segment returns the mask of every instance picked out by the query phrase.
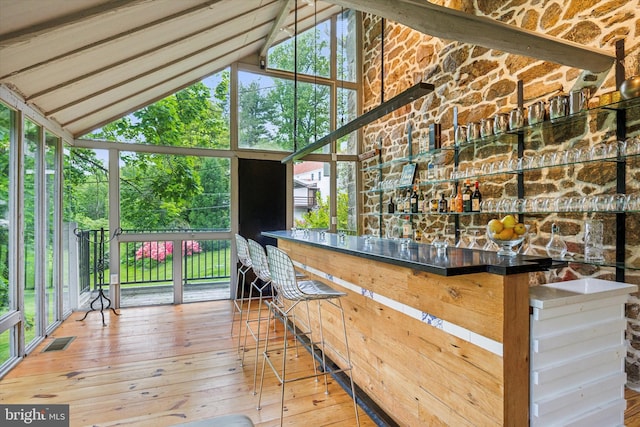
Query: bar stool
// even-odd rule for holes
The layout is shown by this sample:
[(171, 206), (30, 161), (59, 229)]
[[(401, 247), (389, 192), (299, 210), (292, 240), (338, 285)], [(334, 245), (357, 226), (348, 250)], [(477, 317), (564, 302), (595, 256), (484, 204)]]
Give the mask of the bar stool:
[[(247, 272), (252, 269), (252, 264), (249, 252), (247, 240), (238, 234), (235, 234), (236, 246), (238, 260), (240, 264), (237, 271), (237, 280), (236, 289), (234, 297), (234, 307), (233, 319), (231, 327), (231, 336), (233, 336), (233, 332), (236, 321), (236, 315), (240, 314), (238, 322), (240, 326), (238, 333), (238, 341), (237, 350), (239, 353), (241, 348), (242, 326), (242, 321), (244, 309), (244, 301), (245, 303), (244, 292), (245, 280)], [(240, 291), (240, 297), (237, 296)]]
[[(243, 351), (241, 366), (243, 366), (247, 346), (247, 338), (250, 334), (255, 340), (254, 386), (253, 394), (256, 394), (257, 363), (259, 352), (259, 343), (262, 339), (260, 337), (262, 320), (267, 320), (267, 318), (262, 319), (262, 308), (265, 291), (270, 290), (270, 296), (273, 301), (275, 297), (265, 249), (257, 242), (248, 238), (248, 247), (252, 265), (256, 278), (251, 284), (247, 308), (246, 313), (244, 343), (243, 347), (245, 351)], [(258, 304), (258, 313), (257, 318), (251, 319), (251, 306), (253, 299), (253, 294), (254, 288), (259, 295)], [(257, 325), (255, 331), (251, 325), (255, 323)]]
[[(346, 293), (335, 290), (324, 283), (316, 280), (297, 280), (293, 263), (288, 255), (283, 251), (273, 246), (267, 245), (267, 258), (273, 284), (277, 293), (282, 300), (274, 300), (267, 302), (269, 309), (269, 323), (273, 317), (283, 319), (284, 329), (283, 348), (269, 349), (269, 327), (266, 333), (260, 388), (257, 408), (261, 409), (260, 405), (264, 380), (265, 367), (268, 363), (281, 385), (281, 402), (280, 423), (282, 427), (283, 422), (285, 383), (316, 377), (323, 376), (325, 383), (325, 393), (328, 394), (328, 388), (327, 375), (348, 371), (352, 370), (346, 327), (345, 317), (340, 298), (347, 295)], [(314, 374), (293, 378), (287, 378), (286, 366), (288, 342), (287, 331), (291, 326), (295, 340), (298, 336), (296, 332), (297, 325), (290, 326), (289, 317), (293, 317), (293, 311), (298, 304), (302, 302), (307, 303), (314, 300), (318, 302), (318, 320), (320, 341), (314, 342), (309, 332), (309, 350), (313, 357), (317, 359), (316, 350), (319, 346), (321, 368), (319, 373), (314, 362)], [(323, 332), (321, 302), (327, 302), (339, 310), (342, 321), (344, 338), (345, 354), (341, 355), (334, 348), (334, 352), (343, 360), (344, 368), (329, 366), (326, 361), (325, 348), (329, 345), (325, 343)], [(355, 412), (357, 425), (360, 425), (354, 385), (352, 375), (348, 375), (351, 387), (351, 391)], [(270, 358), (270, 353), (282, 353), (282, 365), (280, 373)], [(285, 299), (289, 304), (285, 305)]]

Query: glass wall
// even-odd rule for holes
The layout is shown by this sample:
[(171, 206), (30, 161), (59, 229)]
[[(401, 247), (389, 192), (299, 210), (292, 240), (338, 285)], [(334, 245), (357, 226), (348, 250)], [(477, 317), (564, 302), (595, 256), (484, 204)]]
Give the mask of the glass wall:
[(49, 132), (45, 132), (44, 163), (44, 181), (45, 197), (43, 198), (45, 219), (44, 224), (45, 229), (44, 238), (44, 247), (43, 247), (45, 262), (43, 284), (44, 282), (45, 312), (44, 316), (47, 320), (46, 325), (52, 325), (58, 317), (57, 302), (58, 292), (55, 285), (58, 280), (55, 280), (58, 269), (56, 262), (58, 256), (55, 252), (55, 248), (57, 228), (57, 205), (56, 200), (58, 193), (56, 188), (57, 182), (57, 155), (60, 142), (60, 138), (54, 135)]
[[(239, 147), (291, 151), (299, 150), (355, 119), (359, 114), (357, 36), (357, 14), (348, 10), (270, 48), (267, 59), (267, 69), (290, 72), (287, 78), (281, 73), (274, 77), (247, 71), (238, 74), (239, 100), (238, 122)], [(332, 212), (336, 213), (337, 229), (357, 233), (357, 209), (355, 156), (358, 152), (358, 132), (353, 132), (332, 144), (327, 144), (313, 154), (339, 154), (337, 158), (318, 156), (316, 161), (305, 161), (294, 165), (293, 214), (295, 225), (302, 227), (330, 228)], [(332, 177), (331, 170), (338, 171)], [(332, 188), (336, 188), (336, 194), (332, 194)]]
[[(10, 171), (10, 158), (11, 142), (15, 137), (14, 120), (14, 112), (0, 102), (0, 319), (6, 318), (11, 313), (16, 311), (15, 289), (9, 286), (10, 282), (10, 261), (11, 247), (9, 239), (9, 227), (14, 223), (15, 228), (15, 220), (11, 221), (10, 210), (10, 198), (15, 197), (15, 193), (11, 192)], [(16, 343), (12, 338), (12, 333), (15, 329), (16, 325), (7, 325), (8, 329), (0, 331), (0, 366), (6, 364), (12, 356), (12, 346), (11, 342)]]
[(9, 229), (10, 223), (9, 208), (10, 202), (9, 197), (11, 196), (10, 189), (10, 143), (12, 139), (13, 129), (12, 125), (14, 114), (12, 110), (0, 103), (0, 317), (8, 313), (11, 308), (10, 302), (9, 273), (9, 256), (10, 252), (9, 241)]
[(41, 296), (41, 287), (36, 286), (36, 266), (36, 250), (37, 246), (36, 237), (36, 223), (38, 215), (37, 207), (38, 187), (37, 173), (39, 165), (38, 157), (42, 128), (38, 125), (29, 120), (25, 120), (24, 127), (24, 186), (23, 196), (24, 210), (24, 249), (25, 253), (24, 264), (24, 332), (27, 345), (36, 337), (37, 328), (40, 318), (44, 313), (38, 309)]
[(342, 161), (337, 163), (337, 206), (338, 230), (343, 230), (352, 234), (357, 234), (357, 191), (356, 187), (357, 167), (356, 162), (346, 162)]

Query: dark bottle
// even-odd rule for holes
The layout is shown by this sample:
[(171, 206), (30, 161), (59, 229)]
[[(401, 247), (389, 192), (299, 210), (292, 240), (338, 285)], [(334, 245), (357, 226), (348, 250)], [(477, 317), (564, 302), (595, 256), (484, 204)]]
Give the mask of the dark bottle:
[(463, 201), (463, 212), (471, 212), (472, 210), (471, 202), (472, 192), (469, 182), (465, 182), (465, 187), (466, 187), (462, 195)]
[(482, 197), (481, 193), (479, 189), (479, 183), (477, 180), (475, 183), (475, 188), (472, 194), (471, 199), (471, 211), (474, 212), (480, 212), (480, 207), (482, 199)]
[(447, 201), (444, 193), (441, 193), (441, 198), (438, 203), (438, 212), (441, 213), (447, 213), (448, 211), (448, 203)]
[(410, 205), (410, 209), (411, 213), (418, 213), (418, 194), (417, 189), (418, 188), (414, 187), (411, 193)]
[(388, 213), (391, 214), (395, 213), (396, 206), (395, 205), (393, 200), (393, 196), (391, 196), (388, 205)]

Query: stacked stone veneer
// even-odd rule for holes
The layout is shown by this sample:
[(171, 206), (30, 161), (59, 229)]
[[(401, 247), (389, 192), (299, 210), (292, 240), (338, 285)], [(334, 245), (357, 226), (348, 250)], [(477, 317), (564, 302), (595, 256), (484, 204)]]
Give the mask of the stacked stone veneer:
[[(523, 80), (525, 106), (539, 100), (545, 100), (560, 92), (569, 92), (582, 74), (582, 70), (467, 44), (428, 36), (392, 22), (384, 20), (366, 14), (363, 18), (363, 95), (365, 111), (422, 80), (434, 85), (436, 90), (365, 128), (363, 151), (380, 148), (382, 161), (386, 165), (381, 171), (371, 167), (379, 161), (376, 157), (363, 163), (362, 176), (364, 189), (370, 189), (382, 180), (398, 179), (404, 163), (390, 164), (386, 162), (407, 156), (406, 124), (411, 116), (417, 129), (414, 140), (432, 123), (441, 124), (443, 146), (453, 143), (454, 106), (458, 111), (458, 123), (476, 122), (500, 112), (508, 112), (517, 105), (517, 80)], [(639, 74), (640, 38), (640, 19), (637, 1), (595, 0), (550, 1), (546, 0), (507, 0), (441, 1), (435, 3), (595, 48), (615, 52), (615, 41), (624, 38), (626, 54), (625, 65), (627, 75)], [(614, 162), (599, 162), (529, 171), (524, 174), (526, 197), (580, 197), (592, 194), (615, 194), (616, 166)], [(558, 153), (574, 147), (586, 149), (602, 141), (615, 141), (615, 114), (604, 113), (570, 127), (536, 132), (526, 143), (526, 154)], [(615, 260), (615, 214), (586, 214), (577, 212), (548, 215), (527, 215), (526, 223), (532, 225), (534, 247), (543, 253), (553, 222), (557, 223), (570, 252), (583, 254), (584, 221), (588, 218), (601, 219), (605, 224), (606, 261)], [(640, 386), (640, 299), (634, 294), (627, 307), (629, 347), (627, 361), (629, 385)], [(590, 277), (615, 280), (615, 269), (570, 262), (569, 267), (556, 271), (531, 275), (531, 285), (554, 281)], [(461, 154), (460, 169), (486, 161), (508, 160), (513, 157), (514, 145), (466, 147)], [(483, 198), (515, 198), (517, 193), (515, 173), (480, 178)], [(384, 212), (392, 191), (385, 191), (382, 197), (375, 193), (364, 193), (362, 224), (364, 232), (377, 232), (380, 226), (378, 212)], [(640, 268), (640, 213), (627, 214), (626, 233), (627, 245), (626, 262)], [(429, 236), (442, 231), (452, 234), (453, 216), (423, 215), (413, 221)], [(636, 158), (627, 161), (627, 193), (640, 193), (640, 159)], [(640, 136), (640, 107), (627, 112), (627, 136)], [(493, 214), (459, 216), (463, 232), (468, 227), (483, 227)], [(612, 70), (594, 94), (589, 104), (597, 105), (599, 95), (615, 90), (615, 76)], [(430, 197), (444, 193), (449, 197), (453, 188), (451, 183), (422, 187)], [(382, 235), (398, 225), (399, 216), (383, 216)], [(640, 270), (627, 270), (625, 281), (640, 285)], [(443, 152), (439, 159), (443, 166), (452, 164), (452, 152)], [(417, 176), (427, 165), (419, 162)], [(382, 38), (384, 42), (384, 58), (380, 58)], [(414, 154), (419, 151), (414, 142)]]

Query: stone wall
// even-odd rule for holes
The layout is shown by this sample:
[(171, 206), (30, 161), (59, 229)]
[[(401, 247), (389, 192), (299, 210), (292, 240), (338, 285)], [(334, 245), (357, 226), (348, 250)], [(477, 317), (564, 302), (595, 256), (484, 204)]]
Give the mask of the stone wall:
[[(364, 36), (363, 71), (363, 95), (365, 111), (422, 80), (435, 85), (434, 91), (365, 128), (363, 151), (380, 148), (385, 166), (382, 171), (374, 168), (376, 158), (364, 162), (362, 175), (365, 191), (398, 178), (404, 163), (389, 161), (407, 156), (407, 124), (410, 119), (417, 130), (414, 134), (413, 155), (418, 155), (420, 139), (431, 122), (441, 124), (443, 146), (453, 145), (454, 111), (456, 106), (458, 124), (476, 122), (500, 112), (508, 112), (517, 105), (517, 80), (524, 82), (524, 106), (571, 90), (583, 71), (569, 67), (453, 41), (435, 38), (388, 21), (366, 14), (363, 19)], [(434, 2), (449, 7), (613, 53), (616, 40), (625, 39), (625, 66), (627, 76), (640, 74), (640, 20), (637, 1), (609, 0), (574, 0), (570, 1), (528, 0), (442, 0)], [(585, 197), (594, 194), (615, 194), (616, 162), (598, 162), (540, 169), (524, 172), (526, 198), (547, 197), (553, 200)], [(603, 112), (568, 126), (540, 130), (527, 137), (525, 156), (540, 156), (546, 153), (563, 155), (569, 150), (583, 149), (584, 153), (600, 142), (615, 143), (615, 114)], [(570, 252), (580, 255), (583, 251), (584, 224), (586, 219), (599, 219), (605, 223), (605, 252), (607, 263), (615, 260), (615, 214), (563, 212), (547, 215), (527, 214), (525, 222), (531, 225), (533, 249), (541, 253), (550, 237), (551, 223), (557, 223)], [(384, 212), (392, 191), (384, 191), (382, 198), (376, 193), (364, 193), (362, 224), (364, 232), (391, 234), (402, 219), (399, 215), (383, 217), (383, 224), (379, 224), (379, 216), (366, 213)], [(640, 299), (635, 294), (627, 307), (629, 345), (627, 363), (629, 385), (640, 387)], [(610, 267), (588, 265), (577, 262), (556, 271), (531, 275), (531, 285), (553, 281), (589, 277), (615, 280), (615, 270)], [(508, 161), (514, 158), (513, 145), (476, 145), (461, 149), (460, 170), (490, 162)], [(630, 213), (626, 222), (627, 262), (636, 268), (626, 270), (626, 282), (640, 284), (640, 213)], [(484, 199), (515, 199), (517, 194), (516, 174), (497, 174), (480, 178), (480, 186)], [(423, 230), (427, 241), (437, 233), (453, 234), (453, 215), (423, 215), (413, 219), (414, 225)], [(627, 160), (627, 193), (640, 193), (640, 157)], [(460, 215), (461, 234), (468, 234), (472, 228), (480, 228), (496, 214)], [(598, 105), (600, 96), (616, 89), (613, 69), (589, 99), (591, 108)], [(627, 136), (640, 136), (640, 107), (627, 112)], [(422, 188), (431, 197), (450, 196), (454, 186), (450, 181)], [(444, 151), (435, 161), (441, 163), (447, 177), (451, 172), (452, 151)], [(418, 160), (418, 178), (426, 168), (426, 161)], [(384, 58), (381, 58), (381, 40), (384, 40)]]

